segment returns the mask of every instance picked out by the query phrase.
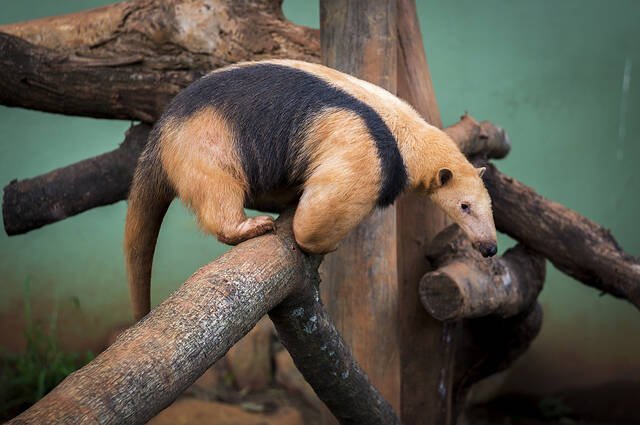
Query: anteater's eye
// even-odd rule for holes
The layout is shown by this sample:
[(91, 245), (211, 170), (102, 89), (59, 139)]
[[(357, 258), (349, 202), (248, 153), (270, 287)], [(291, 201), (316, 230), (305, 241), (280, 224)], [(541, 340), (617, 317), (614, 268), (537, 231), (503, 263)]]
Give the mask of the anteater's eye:
[(461, 210), (466, 213), (468, 213), (470, 212), (470, 208), (469, 204), (465, 203), (462, 203), (461, 206)]

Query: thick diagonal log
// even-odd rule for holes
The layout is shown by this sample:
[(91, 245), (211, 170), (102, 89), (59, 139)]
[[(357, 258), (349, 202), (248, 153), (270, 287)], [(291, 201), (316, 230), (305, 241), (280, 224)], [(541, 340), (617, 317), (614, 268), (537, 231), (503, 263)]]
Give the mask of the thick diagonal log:
[(270, 57), (284, 57), (318, 62), (319, 58), (319, 34), (317, 30), (298, 26), (285, 19), (279, 0), (246, 0), (233, 2), (218, 0), (139, 0), (119, 3), (77, 13), (0, 26), (0, 55), (0, 104), (65, 114), (107, 118), (135, 119), (151, 123), (159, 117), (168, 101), (183, 87), (206, 72), (227, 64)]
[(431, 263), (439, 268), (424, 275), (420, 283), (420, 292), (422, 304), (432, 316), (439, 320), (455, 320), (493, 315), (505, 318), (516, 315), (529, 308), (533, 304), (542, 288), (546, 274), (545, 259), (539, 254), (521, 245), (509, 249), (502, 257), (484, 258), (473, 247), (471, 242), (457, 225), (451, 225), (438, 235), (430, 247), (429, 256)]
[[(244, 242), (199, 270), (166, 300), (133, 327), (124, 332), (115, 343), (86, 366), (72, 374), (41, 400), (9, 423), (14, 424), (69, 423), (143, 424), (173, 401), (209, 367), (219, 359), (267, 313), (286, 300), (282, 307), (274, 311), (277, 326), (296, 363), (302, 365), (315, 358), (323, 373), (300, 366), (307, 380), (342, 424), (388, 424), (399, 423), (390, 406), (371, 385), (356, 363), (321, 305), (314, 297), (317, 291), (319, 257), (307, 257), (296, 245), (291, 231), (292, 211), (283, 214), (277, 223), (277, 232)], [(357, 405), (364, 409), (347, 409)], [(298, 307), (306, 309), (298, 314)]]
[(492, 199), (496, 226), (498, 230), (507, 234), (549, 259), (558, 269), (581, 282), (617, 297), (624, 298), (640, 308), (640, 260), (624, 252), (610, 232), (596, 223), (560, 204), (547, 199), (535, 192), (535, 190), (503, 174), (493, 164), (481, 164), (488, 166), (483, 178)]
[(130, 128), (127, 132), (124, 142), (115, 150), (48, 173), (34, 178), (12, 182), (4, 188), (2, 207), (5, 232), (9, 235), (21, 234), (75, 215), (88, 209), (115, 203), (127, 197), (137, 160), (145, 145), (151, 127), (146, 124), (140, 124)]
[[(62, 114), (103, 118), (130, 119), (152, 122), (157, 119), (170, 99), (184, 87), (202, 75), (205, 71), (185, 70), (154, 70), (141, 66), (142, 59), (138, 55), (127, 58), (99, 59), (98, 63), (76, 59), (66, 54), (60, 54), (51, 49), (37, 46), (9, 34), (0, 33), (0, 104)], [(110, 59), (113, 63), (105, 64)]]

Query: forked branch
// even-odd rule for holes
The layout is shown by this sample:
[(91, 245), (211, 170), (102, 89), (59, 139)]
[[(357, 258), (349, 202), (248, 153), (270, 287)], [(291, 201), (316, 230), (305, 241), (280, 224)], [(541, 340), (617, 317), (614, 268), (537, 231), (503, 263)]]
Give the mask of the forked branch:
[[(212, 364), (219, 359), (267, 313), (286, 300), (273, 314), (281, 336), (308, 381), (342, 424), (370, 423), (379, 424), (399, 423), (391, 407), (371, 385), (356, 363), (314, 294), (318, 280), (317, 269), (321, 258), (305, 256), (296, 245), (291, 230), (292, 212), (283, 214), (277, 223), (277, 232), (246, 241), (199, 270), (166, 300), (133, 327), (124, 332), (115, 343), (86, 366), (72, 374), (41, 400), (9, 423), (14, 424), (69, 423), (143, 424), (171, 403)], [(301, 366), (307, 364), (312, 358), (321, 371)], [(346, 409), (347, 405), (367, 407), (362, 409)]]

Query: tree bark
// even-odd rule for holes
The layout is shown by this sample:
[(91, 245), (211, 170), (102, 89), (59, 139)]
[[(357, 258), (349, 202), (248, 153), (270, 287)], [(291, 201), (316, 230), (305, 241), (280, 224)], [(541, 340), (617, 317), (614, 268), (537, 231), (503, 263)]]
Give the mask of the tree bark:
[(454, 376), (453, 395), (455, 402), (455, 414), (457, 418), (465, 408), (467, 396), (472, 385), (487, 377), (507, 369), (527, 350), (539, 332), (542, 326), (543, 312), (541, 305), (535, 301), (529, 308), (514, 316), (504, 319), (498, 316), (490, 316), (462, 321), (461, 341), (457, 348), (456, 355), (456, 371)]
[[(31, 408), (12, 420), (10, 424), (73, 423), (143, 424), (172, 402), (212, 364), (219, 359), (266, 314), (293, 293), (294, 299), (311, 309), (298, 316), (296, 306), (289, 317), (284, 317), (293, 305), (291, 300), (273, 313), (296, 364), (303, 365), (311, 358), (317, 358), (325, 373), (307, 373), (306, 378), (342, 424), (367, 423), (398, 423), (392, 410), (360, 370), (320, 304), (307, 298), (300, 298), (300, 292), (315, 290), (314, 283), (318, 281), (317, 268), (320, 257), (308, 257), (296, 246), (291, 229), (293, 212), (286, 212), (277, 221), (277, 232), (244, 242), (199, 270), (166, 300), (133, 327), (124, 332), (115, 343), (86, 366), (72, 374)], [(346, 409), (344, 403), (373, 408), (375, 410)], [(326, 352), (316, 353), (318, 343), (326, 346)], [(339, 362), (331, 362), (329, 353), (337, 353)], [(317, 320), (307, 316), (312, 311)]]
[(311, 283), (292, 295), (269, 313), (278, 333), (280, 340), (292, 356), (297, 367), (308, 382), (315, 382), (314, 390), (336, 417), (340, 418), (340, 424), (376, 424), (383, 425), (400, 424), (400, 421), (389, 404), (370, 383), (367, 376), (353, 358), (349, 348), (334, 326), (330, 317), (324, 308), (319, 293), (319, 287)]
[[(434, 424), (452, 424), (450, 392), (443, 391), (439, 388), (451, 388), (454, 364), (453, 347), (456, 340), (443, 338), (447, 330), (439, 323), (426, 314), (420, 302), (417, 284), (423, 274), (431, 269), (430, 264), (425, 261), (424, 255), (431, 241), (447, 222), (446, 215), (422, 196), (410, 192), (401, 196), (396, 203), (397, 218), (396, 223), (398, 235), (397, 246), (399, 282), (399, 327), (401, 346), (401, 415), (404, 422), (421, 425)], [(442, 122), (433, 87), (414, 0), (397, 0), (398, 16), (398, 96), (409, 102), (427, 122), (441, 129)]]
[(432, 244), (429, 255), (432, 264), (438, 265), (438, 269), (425, 274), (420, 282), (420, 294), (422, 303), (429, 313), (438, 320), (455, 320), (493, 315), (505, 318), (510, 317), (530, 308), (541, 290), (545, 279), (545, 258), (521, 245), (510, 249), (501, 257), (485, 259), (473, 248), (472, 244), (457, 225), (452, 225), (443, 231)]
[(295, 25), (285, 19), (278, 0), (211, 1), (199, 0), (187, 2), (180, 0), (139, 0), (119, 3), (77, 13), (0, 26), (0, 53), (0, 104), (64, 114), (104, 118), (131, 119), (152, 122), (159, 117), (170, 99), (181, 89), (208, 71), (230, 63), (273, 57), (285, 57), (315, 62), (319, 61), (319, 35), (317, 30)]
[(5, 232), (9, 235), (21, 234), (75, 215), (89, 209), (114, 203), (126, 199), (138, 158), (146, 143), (150, 128), (146, 123), (132, 126), (127, 132), (124, 142), (116, 150), (48, 173), (34, 178), (18, 181), (14, 180), (4, 188), (2, 208)]
[(498, 230), (507, 234), (549, 259), (558, 269), (583, 283), (620, 298), (625, 298), (640, 309), (640, 260), (624, 252), (610, 232), (599, 225), (562, 205), (542, 197), (532, 189), (501, 173), (491, 164), (481, 164), (488, 166), (484, 176), (485, 184), (492, 198), (495, 222)]
[[(320, 271), (325, 284), (321, 288), (326, 307), (359, 362), (374, 384), (396, 409), (400, 408), (399, 342), (397, 325), (398, 313), (397, 263), (396, 252), (395, 207), (390, 207), (383, 210), (377, 210), (356, 227), (340, 244), (337, 251), (326, 256)], [(374, 83), (395, 93), (396, 75), (396, 1), (372, 2), (365, 0), (320, 0), (322, 61), (325, 65)]]

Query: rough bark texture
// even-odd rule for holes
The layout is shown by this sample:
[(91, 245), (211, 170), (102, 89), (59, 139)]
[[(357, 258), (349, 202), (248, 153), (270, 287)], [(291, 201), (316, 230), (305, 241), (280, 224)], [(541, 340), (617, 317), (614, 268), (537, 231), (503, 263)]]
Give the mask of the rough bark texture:
[(615, 296), (627, 299), (640, 309), (640, 260), (624, 252), (608, 230), (562, 205), (542, 197), (532, 189), (501, 173), (492, 164), (488, 164), (484, 180), (493, 202), (494, 216), (497, 229), (507, 234), (546, 257), (561, 271), (588, 285)]
[[(68, 423), (143, 424), (174, 400), (212, 364), (219, 359), (266, 314), (293, 293), (318, 281), (317, 268), (320, 257), (307, 257), (296, 245), (291, 231), (292, 211), (279, 218), (277, 232), (245, 242), (199, 270), (166, 300), (133, 327), (123, 333), (114, 344), (87, 365), (67, 378), (44, 398), (8, 423), (15, 424)], [(317, 320), (300, 321), (300, 317), (292, 317), (293, 324), (288, 325), (283, 317), (279, 324), (287, 336), (287, 344), (296, 363), (302, 365), (312, 356), (324, 361), (325, 373), (309, 373), (306, 377), (322, 398), (326, 396), (328, 405), (341, 423), (398, 423), (390, 420), (395, 415), (360, 370), (319, 304), (313, 304)], [(323, 342), (327, 353), (340, 353), (340, 362), (330, 364), (327, 358), (315, 352), (318, 336), (328, 336)], [(378, 407), (375, 411), (348, 412), (341, 398), (358, 406)], [(313, 330), (314, 335), (300, 335), (298, 326)], [(347, 371), (353, 375), (346, 386), (343, 374)], [(280, 312), (288, 313), (286, 306)]]
[(150, 129), (150, 125), (140, 124), (130, 128), (127, 132), (124, 142), (114, 151), (64, 167), (34, 178), (18, 181), (14, 180), (4, 188), (2, 207), (5, 232), (9, 235), (20, 234), (69, 217), (89, 209), (114, 203), (127, 198), (130, 185), (138, 158), (146, 143)]
[(313, 279), (308, 279), (309, 283), (270, 312), (270, 317), (277, 329), (279, 338), (292, 356), (297, 367), (308, 382), (315, 383), (314, 390), (343, 425), (371, 424), (388, 425), (401, 423), (390, 405), (369, 382), (368, 378), (353, 358), (349, 348), (334, 326), (320, 299), (318, 286), (314, 284)]
[(543, 312), (540, 303), (534, 302), (529, 308), (519, 314), (506, 319), (496, 316), (490, 316), (462, 321), (461, 339), (456, 352), (456, 371), (453, 379), (454, 383), (452, 392), (455, 400), (455, 413), (456, 417), (464, 410), (468, 393), (473, 384), (487, 377), (504, 370), (511, 366), (515, 360), (525, 352), (538, 334), (542, 326)]
[[(439, 388), (450, 388), (454, 361), (453, 350), (456, 340), (442, 338), (446, 331), (441, 324), (427, 315), (419, 300), (418, 283), (422, 275), (431, 269), (424, 256), (429, 243), (448, 222), (444, 213), (422, 196), (407, 192), (396, 202), (397, 226), (398, 237), (397, 244), (400, 317), (399, 321), (401, 368), (401, 417), (407, 423), (424, 425), (451, 424), (451, 400), (450, 393)], [(432, 83), (414, 0), (397, 0), (398, 14), (398, 96), (408, 101), (428, 123), (441, 128), (442, 123)]]
[(204, 73), (221, 66), (241, 61), (273, 57), (285, 57), (317, 62), (319, 57), (319, 35), (317, 30), (295, 25), (284, 18), (280, 0), (247, 0), (230, 2), (221, 0), (198, 0), (186, 2), (181, 0), (140, 0), (120, 3), (77, 13), (0, 26), (0, 53), (0, 103), (56, 113), (96, 117), (130, 119), (152, 122), (158, 118), (167, 103), (179, 90)]
[(429, 259), (438, 269), (425, 274), (420, 282), (420, 294), (422, 303), (429, 313), (438, 320), (454, 320), (492, 315), (500, 316), (504, 318), (516, 315), (530, 308), (542, 288), (545, 277), (545, 258), (521, 245), (509, 249), (503, 256), (489, 259), (483, 258), (458, 226), (452, 225), (440, 233), (430, 248)]
[[(391, 207), (383, 210), (378, 210), (365, 220), (342, 241), (337, 251), (326, 256), (320, 271), (324, 283), (321, 289), (326, 308), (363, 369), (369, 376), (374, 384), (396, 409), (400, 408), (399, 342), (397, 325), (398, 313), (397, 262), (396, 253), (395, 208)], [(395, 93), (396, 73), (396, 1), (374, 2), (363, 0), (320, 0), (322, 61), (325, 65), (367, 80)]]

